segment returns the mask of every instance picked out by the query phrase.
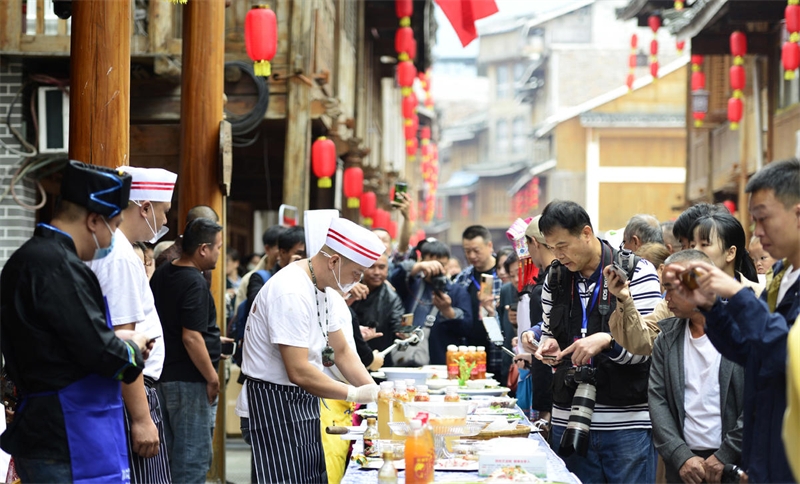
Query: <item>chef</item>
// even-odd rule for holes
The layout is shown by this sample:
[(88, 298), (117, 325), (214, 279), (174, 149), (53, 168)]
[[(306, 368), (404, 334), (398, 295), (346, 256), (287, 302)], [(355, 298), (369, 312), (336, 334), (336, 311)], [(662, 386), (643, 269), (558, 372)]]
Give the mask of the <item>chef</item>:
[(2, 350), (7, 370), (22, 397), (8, 430), (0, 438), (1, 447), (11, 454), (22, 482), (129, 482), (129, 471), (120, 382), (132, 383), (144, 368), (143, 360), (152, 344), (144, 334), (128, 330), (115, 334), (109, 323), (106, 304), (96, 277), (83, 261), (102, 258), (109, 254), (113, 245), (113, 233), (121, 221), (120, 213), (128, 204), (131, 176), (120, 172), (70, 160), (64, 171), (61, 188), (61, 199), (51, 222), (38, 224), (33, 237), (14, 253), (4, 266), (0, 280), (0, 319), (2, 331)]
[[(292, 263), (272, 277), (255, 298), (247, 324), (242, 369), (247, 379), (246, 385), (254, 465), (258, 482), (326, 482), (327, 476), (321, 440), (319, 397), (359, 403), (375, 402), (378, 388), (343, 335), (340, 318), (333, 317), (334, 308), (341, 307), (341, 299), (361, 278), (364, 270), (376, 261), (385, 248), (379, 238), (368, 230), (346, 219), (334, 217), (330, 222), (324, 245), (313, 257)], [(335, 381), (321, 371), (334, 364), (350, 384)]]

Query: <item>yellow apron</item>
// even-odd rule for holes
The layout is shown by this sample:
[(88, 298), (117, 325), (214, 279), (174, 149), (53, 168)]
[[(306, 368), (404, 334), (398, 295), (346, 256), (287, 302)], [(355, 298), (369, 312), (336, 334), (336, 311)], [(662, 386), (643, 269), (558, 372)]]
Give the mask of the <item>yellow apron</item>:
[(326, 399), (320, 399), (320, 420), (322, 440), (329, 484), (339, 484), (343, 478), (347, 464), (346, 460), (350, 445), (350, 441), (341, 439), (339, 435), (330, 435), (325, 432), (326, 426), (352, 426), (352, 412), (354, 404), (345, 401)]
[(800, 317), (798, 317), (788, 335), (787, 380), (787, 409), (785, 413), (783, 427), (783, 439), (788, 460), (795, 479), (800, 482), (800, 452), (796, 452), (800, 445)]

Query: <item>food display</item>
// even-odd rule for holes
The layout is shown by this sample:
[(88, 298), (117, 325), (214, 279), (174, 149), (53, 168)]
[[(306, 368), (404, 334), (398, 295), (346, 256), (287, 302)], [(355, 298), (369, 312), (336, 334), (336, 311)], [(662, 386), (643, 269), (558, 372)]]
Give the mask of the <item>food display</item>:
[(486, 482), (489, 483), (517, 482), (538, 483), (543, 483), (545, 481), (530, 473), (520, 466), (507, 466), (496, 470), (490, 474)]

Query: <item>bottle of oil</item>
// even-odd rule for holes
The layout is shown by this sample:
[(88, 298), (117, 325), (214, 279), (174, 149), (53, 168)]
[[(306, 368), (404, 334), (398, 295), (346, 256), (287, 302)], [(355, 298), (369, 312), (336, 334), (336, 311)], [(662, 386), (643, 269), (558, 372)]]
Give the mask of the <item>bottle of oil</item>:
[(391, 451), (384, 451), (382, 455), (383, 460), (383, 464), (380, 469), (378, 475), (378, 484), (397, 484), (398, 480), (398, 473), (393, 463), (394, 453)]
[(391, 439), (391, 431), (388, 423), (391, 422), (391, 417), (392, 401), (394, 393), (394, 382), (387, 381), (381, 383), (377, 399), (378, 413), (378, 431), (381, 439)]
[(377, 441), (380, 437), (376, 424), (376, 420), (373, 416), (367, 419), (367, 428), (363, 435), (363, 452), (366, 457), (376, 457), (378, 454)]

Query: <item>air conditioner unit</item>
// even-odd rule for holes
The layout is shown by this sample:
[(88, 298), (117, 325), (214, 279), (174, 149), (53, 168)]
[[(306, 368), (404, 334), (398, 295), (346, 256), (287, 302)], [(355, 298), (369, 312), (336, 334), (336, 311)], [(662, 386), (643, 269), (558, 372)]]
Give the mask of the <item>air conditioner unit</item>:
[(67, 93), (56, 87), (40, 87), (38, 91), (38, 121), (39, 125), (38, 148), (39, 153), (64, 153), (68, 152), (69, 132), (69, 97)]

